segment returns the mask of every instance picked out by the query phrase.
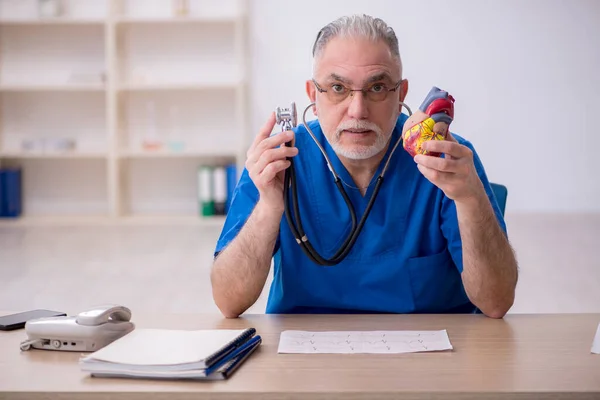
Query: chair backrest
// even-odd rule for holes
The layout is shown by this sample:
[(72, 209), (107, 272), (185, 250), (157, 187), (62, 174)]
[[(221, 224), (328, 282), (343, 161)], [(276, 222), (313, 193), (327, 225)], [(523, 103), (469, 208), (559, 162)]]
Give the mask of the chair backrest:
[(490, 183), (492, 189), (496, 198), (502, 215), (504, 216), (505, 212), (507, 197), (508, 191), (506, 186), (500, 184), (494, 183)]

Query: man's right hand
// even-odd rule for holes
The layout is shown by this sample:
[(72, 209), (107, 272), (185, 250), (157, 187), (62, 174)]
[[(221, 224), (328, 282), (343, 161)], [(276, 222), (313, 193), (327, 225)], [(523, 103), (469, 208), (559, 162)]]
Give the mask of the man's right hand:
[(247, 153), (247, 160), (245, 165), (250, 177), (257, 188), (260, 196), (259, 201), (270, 209), (283, 212), (284, 208), (283, 190), (284, 174), (285, 169), (290, 166), (290, 161), (285, 158), (297, 156), (298, 152), (297, 147), (286, 147), (285, 143), (293, 140), (294, 134), (292, 131), (287, 131), (271, 136), (270, 135), (275, 124), (275, 113), (272, 113), (252, 144)]

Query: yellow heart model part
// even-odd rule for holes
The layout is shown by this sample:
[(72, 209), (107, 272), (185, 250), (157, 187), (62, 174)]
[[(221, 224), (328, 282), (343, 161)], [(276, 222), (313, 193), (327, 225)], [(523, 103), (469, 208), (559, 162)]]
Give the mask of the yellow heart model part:
[(427, 118), (421, 122), (416, 124), (405, 132), (403, 137), (404, 143), (404, 147), (409, 150), (409, 152), (413, 157), (417, 154), (422, 154), (435, 156), (439, 156), (441, 153), (429, 152), (423, 149), (422, 150), (422, 145), (425, 141), (432, 140), (445, 140), (444, 136), (438, 133), (435, 133), (433, 129), (436, 122), (431, 118)]

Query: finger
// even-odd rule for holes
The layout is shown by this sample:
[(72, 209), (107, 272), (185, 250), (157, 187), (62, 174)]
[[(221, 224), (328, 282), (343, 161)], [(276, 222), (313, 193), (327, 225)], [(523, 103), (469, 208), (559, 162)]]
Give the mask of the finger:
[(460, 163), (458, 160), (443, 158), (429, 156), (427, 155), (418, 154), (414, 157), (414, 161), (418, 164), (441, 172), (456, 173), (460, 172)]
[(266, 185), (270, 182), (276, 177), (278, 173), (288, 168), (292, 163), (288, 160), (278, 160), (273, 162), (266, 166), (264, 170), (259, 174), (259, 179), (262, 185)]
[(419, 164), (417, 164), (417, 167), (422, 174), (431, 182), (438, 187), (446, 181), (451, 174), (446, 172), (442, 172), (432, 168)]
[(429, 140), (422, 143), (422, 148), (426, 150), (431, 152), (442, 153), (449, 155), (456, 158), (468, 157), (471, 152), (467, 147), (458, 143), (447, 140)]
[[(451, 142), (458, 143), (457, 141), (452, 135), (450, 131), (447, 131), (446, 136), (446, 140), (447, 140)], [(456, 159), (457, 157), (452, 156), (448, 154), (445, 154), (444, 157), (448, 159)]]
[(278, 147), (285, 143), (286, 143), (292, 140), (294, 136), (294, 131), (286, 131), (274, 135), (262, 140), (255, 149), (261, 153), (269, 149)]
[(257, 162), (266, 150), (279, 147), (283, 144), (293, 139), (294, 135), (293, 131), (285, 131), (269, 137), (264, 139), (258, 143), (252, 148), (248, 150), (247, 156), (249, 163), (252, 164)]
[(298, 149), (294, 147), (278, 147), (280, 148), (271, 149), (264, 152), (260, 157), (253, 168), (255, 172), (259, 174), (270, 164), (276, 161), (282, 160), (288, 157), (293, 157), (298, 154)]
[(274, 127), (276, 120), (275, 114), (276, 113), (272, 112), (269, 117), (256, 136), (251, 146), (252, 147), (254, 147), (260, 143), (260, 142), (269, 137)]
[(448, 131), (446, 136), (446, 140), (448, 140), (455, 143), (458, 143), (456, 139), (451, 133), (452, 132)]

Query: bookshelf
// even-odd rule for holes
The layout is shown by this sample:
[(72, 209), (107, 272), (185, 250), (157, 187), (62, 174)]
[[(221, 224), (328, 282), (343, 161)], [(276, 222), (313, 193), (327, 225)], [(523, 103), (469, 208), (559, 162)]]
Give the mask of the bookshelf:
[[(0, 166), (19, 166), (23, 175), (23, 214), (18, 220), (0, 219), (0, 224), (41, 225), (68, 223), (185, 223), (218, 226), (225, 220), (222, 216), (201, 217), (198, 201), (198, 168), (203, 165), (222, 166), (233, 163), (242, 169), (248, 144), (246, 90), (246, 0), (59, 0), (59, 16), (40, 15), (39, 0), (0, 0)], [(180, 4), (187, 5), (183, 11), (178, 9)]]

